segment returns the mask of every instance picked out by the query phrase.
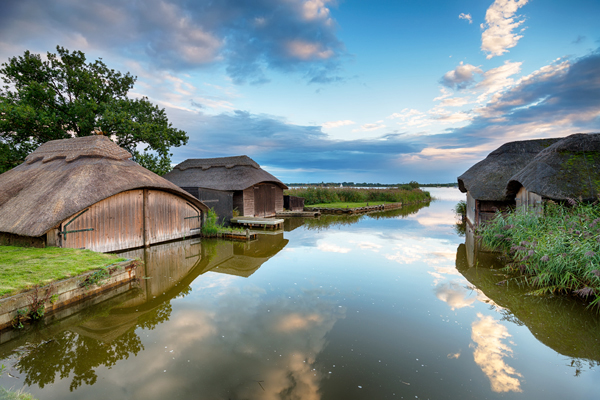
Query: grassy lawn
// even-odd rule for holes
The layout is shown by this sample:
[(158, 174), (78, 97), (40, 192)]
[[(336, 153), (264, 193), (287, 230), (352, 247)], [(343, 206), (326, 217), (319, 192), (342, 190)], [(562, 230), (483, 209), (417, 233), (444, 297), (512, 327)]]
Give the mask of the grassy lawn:
[(44, 285), (52, 282), (81, 274), (88, 271), (106, 266), (124, 259), (114, 255), (99, 253), (88, 250), (71, 249), (50, 247), (46, 248), (28, 248), (8, 246), (0, 246), (0, 297), (12, 295), (37, 285)]
[(392, 203), (393, 202), (381, 201), (371, 201), (369, 202), (343, 202), (327, 203), (323, 203), (311, 205), (307, 205), (306, 207), (311, 207), (332, 208), (354, 208), (370, 206), (386, 204)]

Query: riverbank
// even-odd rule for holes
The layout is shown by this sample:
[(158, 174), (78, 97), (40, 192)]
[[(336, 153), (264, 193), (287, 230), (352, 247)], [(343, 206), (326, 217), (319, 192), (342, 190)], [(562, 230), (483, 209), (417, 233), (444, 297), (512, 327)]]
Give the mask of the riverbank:
[(548, 203), (542, 217), (532, 213), (514, 212), (498, 216), (479, 230), (482, 242), (485, 246), (503, 251), (510, 261), (507, 266), (517, 276), (507, 279), (506, 284), (512, 281), (534, 288), (529, 294), (538, 295), (556, 293), (572, 294), (583, 298), (589, 302), (591, 306), (600, 306), (600, 205), (576, 203), (571, 207)]
[(388, 204), (392, 204), (392, 202), (378, 201), (372, 202), (346, 202), (326, 203), (322, 203), (311, 205), (311, 208), (326, 208), (324, 207), (333, 208), (357, 208), (371, 206), (383, 205)]
[(322, 205), (324, 206), (333, 203), (368, 203), (371, 205), (377, 202), (400, 203), (406, 204), (426, 201), (431, 199), (430, 193), (417, 188), (412, 190), (396, 189), (372, 189), (340, 188), (310, 187), (306, 188), (297, 188), (285, 190), (285, 194), (293, 196), (302, 197), (305, 199), (305, 206)]
[(115, 255), (99, 253), (87, 250), (51, 247), (43, 248), (37, 248), (6, 246), (0, 246), (0, 298), (10, 296), (34, 287), (46, 285), (52, 282), (83, 274), (89, 271), (98, 269), (117, 262), (125, 260)]
[(0, 343), (10, 340), (14, 335), (13, 331), (4, 332), (3, 330), (11, 327), (17, 330), (24, 328), (27, 323), (43, 320), (44, 324), (49, 324), (48, 317), (78, 302), (91, 299), (102, 293), (114, 288), (129, 284), (127, 290), (132, 289), (136, 283), (143, 275), (142, 262), (134, 260), (124, 260), (75, 276), (65, 279), (54, 279), (48, 284), (44, 286), (35, 286), (30, 289), (11, 296), (0, 298)]

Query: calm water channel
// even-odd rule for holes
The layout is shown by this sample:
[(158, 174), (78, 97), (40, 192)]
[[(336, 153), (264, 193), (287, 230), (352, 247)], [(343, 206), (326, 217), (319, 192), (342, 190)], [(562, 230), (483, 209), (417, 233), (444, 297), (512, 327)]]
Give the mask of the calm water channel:
[(261, 235), (258, 241), (243, 243), (191, 240), (128, 253), (146, 260), (147, 275), (138, 291), (122, 293), (109, 300), (0, 345), (0, 362), (8, 366), (0, 386), (26, 389), (39, 399), (430, 399), (594, 399), (600, 394), (600, 318), (578, 303), (562, 299), (525, 296), (521, 289), (495, 285), (504, 278), (493, 255), (476, 252), (470, 239), (457, 235), (452, 207), (464, 196), (454, 189), (432, 189), (432, 194), (442, 199), (427, 206), (356, 217), (323, 217), (319, 220), (288, 220), (285, 233)]

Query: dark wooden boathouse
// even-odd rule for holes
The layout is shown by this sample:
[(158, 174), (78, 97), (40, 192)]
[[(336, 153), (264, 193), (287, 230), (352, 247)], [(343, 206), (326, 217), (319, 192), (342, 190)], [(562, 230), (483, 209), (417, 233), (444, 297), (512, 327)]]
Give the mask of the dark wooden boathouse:
[(275, 177), (261, 168), (256, 162), (247, 156), (200, 159), (189, 159), (179, 164), (170, 172), (163, 177), (187, 191), (215, 210), (221, 221), (228, 222), (233, 215), (233, 210), (236, 209), (240, 216), (265, 217), (275, 216), (277, 212), (283, 211), (283, 190), (288, 187)]
[(130, 160), (131, 154), (103, 135), (51, 141), (44, 144), (29, 155), (24, 163), (0, 175), (0, 244), (28, 245), (40, 247), (51, 246), (89, 249), (101, 252), (108, 252), (144, 246), (199, 234), (208, 209), (206, 205), (177, 186)]
[(507, 185), (512, 176), (519, 172), (543, 150), (561, 139), (538, 139), (534, 140), (519, 141), (506, 143), (490, 153), (487, 157), (470, 168), (463, 174), (457, 178), (460, 191), (467, 194), (467, 221), (472, 227), (493, 218), (496, 212), (506, 210), (516, 206), (515, 197), (505, 193)]

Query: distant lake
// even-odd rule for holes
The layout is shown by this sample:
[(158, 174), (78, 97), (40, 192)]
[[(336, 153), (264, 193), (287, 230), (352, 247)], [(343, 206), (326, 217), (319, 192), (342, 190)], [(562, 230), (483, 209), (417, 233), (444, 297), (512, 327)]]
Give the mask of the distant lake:
[(426, 188), (437, 200), (428, 205), (408, 206), (404, 209), (357, 216), (323, 216), (317, 220), (288, 219), (283, 233), (262, 233), (257, 241), (246, 243), (194, 239), (127, 253), (145, 260), (147, 278), (140, 281), (140, 291), (125, 293), (0, 345), (0, 363), (8, 367), (0, 382), (3, 387), (23, 387), (39, 399), (463, 399), (593, 399), (600, 393), (600, 317), (582, 304), (562, 297), (532, 297), (522, 288), (495, 284), (505, 278), (495, 254), (480, 252), (471, 238), (458, 236), (452, 207), (465, 196), (455, 188)]

